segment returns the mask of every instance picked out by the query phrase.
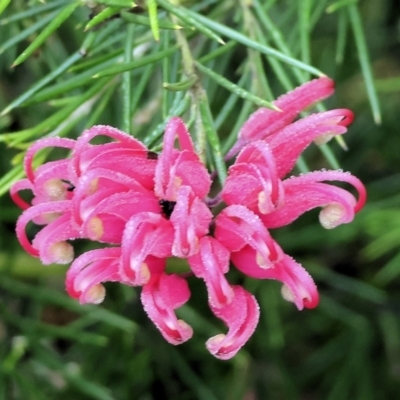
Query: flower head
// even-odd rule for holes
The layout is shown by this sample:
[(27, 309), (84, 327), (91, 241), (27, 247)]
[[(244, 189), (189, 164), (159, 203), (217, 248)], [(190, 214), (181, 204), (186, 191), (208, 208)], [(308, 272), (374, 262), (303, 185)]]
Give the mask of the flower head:
[[(104, 282), (119, 282), (126, 285), (142, 287), (141, 300), (145, 311), (167, 341), (175, 345), (185, 342), (193, 335), (192, 327), (176, 316), (176, 310), (189, 300), (190, 292), (187, 279), (194, 276), (203, 280), (207, 289), (209, 306), (214, 315), (225, 323), (228, 330), (209, 339), (205, 346), (216, 358), (227, 359), (233, 357), (253, 334), (259, 319), (259, 309), (256, 299), (241, 286), (231, 284), (226, 277), (231, 264), (251, 278), (279, 280), (282, 284), (282, 296), (300, 309), (316, 307), (320, 298), (312, 278), (304, 268), (283, 251), (271, 234), (271, 230), (291, 223), (306, 211), (320, 206), (320, 224), (328, 230), (351, 221), (367, 200), (365, 188), (356, 177), (341, 171), (315, 171), (295, 177), (286, 178), (303, 150), (313, 141), (322, 143), (334, 136), (344, 134), (353, 117), (352, 111), (341, 109), (312, 114), (293, 122), (300, 112), (333, 92), (333, 82), (324, 76), (303, 85), (273, 102), (281, 111), (261, 109), (252, 114), (240, 130), (238, 140), (227, 155), (227, 159), (237, 156), (228, 171), (228, 176), (215, 201), (208, 198), (213, 179), (196, 152), (188, 130), (180, 118), (171, 118), (166, 125), (162, 151), (158, 154), (149, 150), (139, 141), (112, 127), (96, 126), (87, 130), (76, 140), (56, 138), (39, 140), (27, 151), (24, 163), (26, 178), (15, 183), (11, 190), (11, 198), (24, 210), (17, 223), (16, 232), (21, 245), (32, 255), (40, 258), (43, 263), (72, 263), (67, 273), (66, 288), (69, 295), (83, 303), (101, 303), (105, 296)], [(60, 147), (71, 152), (68, 157), (33, 168), (33, 158), (40, 149)], [(75, 259), (71, 239), (84, 238), (101, 244), (101, 248), (88, 251)], [(166, 259), (173, 256), (187, 260), (190, 272), (182, 274), (170, 274), (166, 269)], [(26, 232), (29, 222), (43, 226), (31, 241)], [(332, 185), (332, 180), (351, 185), (357, 192), (357, 197), (344, 188)], [(32, 199), (29, 203), (19, 195), (22, 190), (32, 191)], [(101, 136), (103, 144), (93, 144)]]

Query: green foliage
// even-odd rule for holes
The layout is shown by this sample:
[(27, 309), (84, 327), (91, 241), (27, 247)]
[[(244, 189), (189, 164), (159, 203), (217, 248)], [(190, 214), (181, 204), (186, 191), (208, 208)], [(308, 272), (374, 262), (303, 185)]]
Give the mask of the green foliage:
[[(190, 126), (198, 151), (223, 183), (227, 170), (223, 160), (244, 121), (260, 105), (270, 107), (275, 97), (314, 77), (327, 74), (337, 81), (337, 93), (329, 105), (354, 109), (357, 118), (341, 146), (350, 148), (346, 153), (336, 143), (311, 147), (297, 165), (299, 171), (324, 167), (342, 167), (360, 176), (368, 186), (370, 203), (353, 224), (323, 232), (314, 213), (301, 218), (293, 226), (272, 232), (286, 252), (299, 259), (315, 278), (321, 291), (321, 305), (315, 310), (299, 312), (282, 300), (277, 283), (247, 279), (245, 283), (261, 303), (261, 320), (255, 335), (237, 357), (227, 362), (218, 361), (206, 353), (204, 341), (224, 329), (210, 314), (202, 282), (190, 281), (192, 299), (178, 312), (195, 330), (195, 338), (177, 348), (166, 343), (144, 315), (137, 290), (112, 283), (107, 286), (107, 298), (102, 306), (82, 306), (67, 297), (63, 288), (64, 267), (45, 267), (22, 252), (12, 232), (19, 212), (5, 195), (0, 199), (0, 400), (19, 399), (107, 399), (207, 399), (389, 399), (398, 397), (400, 352), (399, 283), (400, 267), (398, 125), (400, 70), (397, 54), (400, 39), (393, 34), (400, 17), (394, 0), (297, 0), (185, 0), (96, 0), (0, 1), (0, 152), (0, 195), (6, 194), (13, 181), (22, 178), (22, 154), (33, 140), (57, 135), (76, 137), (86, 128), (96, 124), (107, 124), (123, 129), (157, 150), (167, 117), (181, 115)], [(242, 282), (243, 277), (230, 270), (230, 281)], [(51, 155), (44, 152), (35, 158), (38, 164)]]

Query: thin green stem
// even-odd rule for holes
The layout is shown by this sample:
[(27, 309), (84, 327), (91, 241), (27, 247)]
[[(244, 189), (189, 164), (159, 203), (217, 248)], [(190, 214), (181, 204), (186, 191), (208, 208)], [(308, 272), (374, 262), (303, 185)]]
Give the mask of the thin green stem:
[[(132, 95), (131, 91), (132, 87), (132, 80), (131, 71), (126, 71), (128, 72), (123, 73), (122, 80), (122, 114), (123, 118), (122, 125), (122, 130), (128, 133), (131, 133), (131, 101)], [(124, 61), (129, 64), (132, 60), (132, 56), (134, 39), (134, 25), (128, 25), (126, 32), (126, 38), (124, 56)]]
[(365, 37), (360, 16), (357, 5), (349, 5), (348, 10), (350, 21), (353, 31), (356, 44), (358, 51), (358, 55), (365, 82), (369, 100), (374, 120), (376, 124), (381, 124), (381, 115), (379, 103), (374, 83), (373, 74)]

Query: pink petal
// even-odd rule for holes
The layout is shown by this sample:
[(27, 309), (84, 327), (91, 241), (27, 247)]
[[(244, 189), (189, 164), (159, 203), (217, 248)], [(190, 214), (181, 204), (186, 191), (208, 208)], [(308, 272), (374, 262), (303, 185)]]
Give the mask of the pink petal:
[(71, 161), (70, 159), (63, 159), (65, 160), (50, 161), (40, 166), (35, 172), (34, 187), (33, 191), (39, 202), (62, 200), (65, 200), (72, 197), (72, 193), (69, 191), (70, 185), (76, 181), (74, 177), (68, 174), (68, 168)]
[(82, 236), (93, 241), (98, 241), (102, 243), (115, 244), (121, 244), (124, 228), (125, 230), (126, 221), (118, 218), (114, 215), (108, 214), (99, 214), (96, 216), (91, 218), (84, 221), (82, 225)]
[(237, 142), (227, 155), (227, 159), (232, 158), (247, 142), (257, 140), (264, 139), (291, 123), (299, 113), (301, 111), (315, 103), (331, 95), (334, 90), (334, 83), (329, 77), (322, 77), (306, 83), (287, 93), (278, 98), (278, 99), (272, 103), (282, 111), (277, 111), (265, 108), (261, 108), (251, 115), (244, 124), (239, 132)]
[(41, 261), (45, 266), (52, 263), (65, 264), (69, 264), (73, 259), (74, 254), (73, 247), (65, 241), (76, 239), (81, 237), (79, 226), (74, 224), (71, 212), (67, 212), (43, 228), (35, 237), (32, 243), (33, 247), (39, 250), (39, 256)]
[(134, 215), (144, 211), (157, 213), (161, 212), (159, 202), (152, 192), (142, 189), (132, 190), (112, 194), (115, 190), (101, 190), (81, 201), (81, 217), (83, 221), (82, 230), (84, 235), (92, 240), (96, 240), (109, 243), (121, 243), (123, 230), (127, 221)]
[(271, 279), (278, 280), (284, 284), (283, 293), (285, 299), (294, 303), (299, 310), (305, 308), (312, 308), (316, 307), (319, 301), (319, 295), (315, 284), (312, 278), (304, 268), (287, 255), (284, 255), (283, 259), (278, 262), (271, 268), (267, 269), (263, 269), (258, 266), (256, 262), (256, 255), (254, 250), (248, 246), (238, 252), (231, 253), (231, 259), (234, 265), (243, 273), (251, 277), (259, 279)]
[(210, 305), (213, 312), (217, 317), (223, 320), (229, 329), (227, 334), (219, 334), (209, 339), (206, 343), (207, 350), (216, 357), (223, 360), (229, 359), (233, 357), (248, 340), (253, 333), (258, 323), (259, 317), (259, 307), (254, 297), (240, 286), (233, 286), (234, 296), (233, 301), (221, 308), (217, 308)]
[(148, 151), (126, 148), (114, 148), (109, 149), (110, 145), (113, 145), (117, 143), (108, 143), (104, 145), (93, 146), (83, 154), (93, 153), (93, 147), (97, 150), (96, 154), (90, 154), (91, 158), (87, 162), (85, 167), (81, 166), (82, 173), (85, 173), (89, 170), (100, 168), (121, 173), (135, 179), (137, 181), (146, 189), (153, 190), (154, 186), (154, 176), (156, 164), (156, 160), (147, 158)]
[(66, 280), (66, 290), (70, 296), (79, 300), (81, 304), (88, 303), (98, 304), (103, 301), (105, 294), (105, 289), (101, 283), (107, 281), (123, 281), (119, 273), (118, 267), (121, 250), (118, 246), (117, 248), (112, 248), (98, 249), (86, 252), (75, 260), (72, 264), (67, 273)]
[(275, 160), (267, 144), (261, 141), (256, 141), (246, 146), (239, 154), (234, 165), (229, 168), (228, 178), (225, 183), (221, 194), (223, 199), (228, 205), (235, 204), (239, 204), (244, 205), (256, 213), (266, 214), (273, 211), (280, 206), (283, 201), (284, 194), (282, 188), (282, 184), (277, 174), (275, 164)]
[(10, 191), (10, 196), (14, 202), (14, 203), (23, 210), (25, 210), (32, 206), (24, 200), (19, 196), (19, 192), (22, 190), (29, 190), (33, 191), (33, 185), (30, 180), (26, 179), (23, 179), (16, 182), (11, 186)]
[(74, 164), (74, 169), (79, 177), (81, 173), (81, 167), (85, 169), (84, 165), (85, 161), (84, 157), (82, 160), (83, 152), (85, 151), (93, 145), (90, 145), (90, 141), (94, 138), (103, 136), (108, 137), (117, 141), (129, 148), (138, 150), (147, 151), (147, 148), (139, 141), (135, 139), (131, 136), (117, 129), (110, 126), (98, 125), (92, 127), (84, 132), (80, 137), (77, 142), (75, 150), (73, 154)]
[[(176, 201), (177, 192), (181, 186), (190, 186), (195, 194), (202, 199), (208, 194), (211, 184), (211, 180), (205, 167), (195, 152), (191, 139), (187, 130), (182, 121), (178, 118), (172, 118), (167, 125), (164, 136), (163, 149), (158, 158), (155, 176), (155, 192), (158, 197), (170, 201)], [(182, 151), (175, 150), (174, 145), (176, 136), (178, 136), (179, 143)]]
[(204, 202), (194, 195), (190, 187), (186, 186), (182, 186), (178, 191), (177, 200), (170, 218), (173, 227), (175, 232), (172, 250), (173, 255), (182, 258), (190, 257), (198, 252), (199, 246), (199, 239), (208, 233), (209, 228), (212, 218), (212, 214)]
[[(283, 182), (285, 193), (285, 205), (280, 209), (267, 215), (261, 216), (263, 223), (269, 228), (276, 228), (289, 224), (305, 212), (317, 207), (324, 207), (320, 214), (320, 222), (326, 229), (331, 229), (341, 224), (350, 222), (354, 219), (354, 214), (362, 208), (366, 200), (366, 193), (365, 188), (361, 182), (355, 177), (348, 173), (340, 171), (318, 171), (305, 174), (301, 176), (289, 178)], [(351, 193), (341, 188), (321, 182), (329, 180), (335, 180), (349, 183), (357, 189), (359, 198), (357, 202)]]
[(57, 147), (69, 149), (74, 149), (76, 144), (75, 140), (63, 138), (56, 137), (54, 138), (47, 138), (38, 140), (31, 145), (27, 151), (24, 160), (24, 168), (28, 179), (33, 182), (35, 178), (35, 173), (33, 170), (33, 159), (36, 153), (40, 150), (49, 147)]
[(190, 135), (183, 121), (178, 117), (171, 117), (167, 124), (164, 135), (163, 146), (163, 151), (169, 153), (174, 146), (175, 141), (177, 136), (181, 150), (187, 150), (191, 152), (195, 151)]
[(260, 268), (269, 268), (282, 257), (282, 251), (275, 241), (274, 241), (258, 216), (244, 206), (238, 205), (232, 205), (223, 210), (216, 218), (214, 235), (216, 239), (230, 251), (238, 251), (242, 249), (247, 245), (254, 249), (257, 262)]
[(160, 258), (165, 258), (171, 256), (171, 252), (173, 237), (173, 229), (171, 223), (159, 214), (148, 212), (142, 212), (132, 217), (126, 224), (122, 239), (122, 256), (121, 271), (129, 282), (133, 285), (143, 285), (149, 282), (151, 274), (148, 264), (145, 262), (149, 255)]
[(80, 177), (79, 181), (74, 190), (73, 207), (76, 220), (80, 223), (83, 221), (81, 211), (82, 203), (84, 199), (97, 192), (103, 193), (104, 197), (109, 195), (112, 193), (125, 192), (131, 190), (140, 190), (144, 188), (133, 178), (121, 173), (102, 168), (98, 168), (89, 171)]
[(229, 271), (229, 251), (215, 239), (208, 236), (206, 236), (200, 239), (200, 252), (188, 259), (189, 264), (196, 277), (204, 279), (207, 287), (209, 298), (209, 303), (216, 308), (220, 308), (231, 302), (233, 298), (233, 291), (224, 276)]
[(188, 301), (190, 294), (187, 282), (182, 278), (176, 275), (168, 275), (164, 274), (154, 274), (149, 282), (142, 288), (141, 300), (145, 311), (165, 339), (171, 344), (178, 345), (190, 339), (193, 333), (192, 329), (187, 323), (182, 320), (177, 319), (174, 310), (178, 308)]
[(71, 202), (67, 200), (63, 201), (53, 202), (39, 204), (31, 207), (24, 211), (17, 221), (16, 227), (16, 231), (17, 237), (24, 250), (33, 256), (39, 257), (39, 253), (38, 249), (33, 246), (28, 239), (26, 235), (26, 227), (28, 223), (38, 216), (42, 216), (52, 214), (58, 217), (60, 213), (64, 213), (71, 209)]
[[(353, 119), (353, 114), (350, 110), (342, 109), (339, 109), (310, 115), (295, 122), (287, 126), (276, 134), (265, 139), (269, 145), (276, 163), (277, 173), (279, 177), (285, 176), (294, 166), (299, 156), (303, 151), (312, 141), (323, 137), (328, 140), (333, 136), (344, 134), (347, 130), (346, 127)], [(290, 141), (290, 146), (287, 145)]]
[(185, 150), (179, 153), (175, 150), (174, 152), (168, 154), (163, 151), (159, 156), (155, 174), (155, 192), (158, 197), (171, 201), (176, 201), (177, 192), (181, 186), (190, 186), (195, 194), (200, 198), (204, 198), (208, 194), (211, 184), (211, 180), (208, 172), (198, 157), (196, 153)]
[(175, 174), (174, 179), (181, 179), (181, 185), (190, 186), (195, 194), (197, 196), (202, 199), (206, 197), (211, 187), (211, 180), (208, 171), (202, 162), (201, 162), (196, 153), (185, 150), (179, 154), (175, 164)]

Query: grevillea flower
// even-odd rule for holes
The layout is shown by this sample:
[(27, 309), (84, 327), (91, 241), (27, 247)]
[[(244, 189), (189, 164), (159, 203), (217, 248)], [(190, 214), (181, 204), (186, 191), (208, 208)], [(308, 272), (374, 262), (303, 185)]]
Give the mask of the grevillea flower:
[(141, 299), (145, 310), (150, 318), (159, 330), (165, 339), (170, 343), (176, 345), (183, 343), (192, 337), (193, 331), (191, 327), (184, 321), (176, 317), (174, 310), (178, 308), (188, 301), (190, 293), (186, 279), (174, 274), (170, 275), (163, 273), (152, 273), (151, 281), (142, 288)]
[(211, 305), (211, 309), (216, 316), (225, 322), (229, 329), (227, 334), (219, 334), (209, 339), (206, 343), (207, 350), (216, 357), (224, 360), (232, 358), (238, 351), (248, 340), (253, 333), (257, 325), (259, 318), (259, 308), (258, 304), (253, 296), (239, 286), (235, 286), (232, 288), (234, 296), (232, 301), (226, 305), (220, 308)]
[[(173, 205), (173, 209), (170, 215), (170, 219), (175, 231), (174, 241), (172, 251), (174, 256), (185, 258), (198, 253), (198, 239), (207, 234), (212, 215), (204, 201), (209, 192), (211, 185), (211, 179), (205, 167), (196, 153), (188, 131), (182, 121), (178, 118), (172, 118), (166, 128), (163, 144), (163, 149), (159, 157), (155, 174), (155, 194), (166, 204)], [(181, 150), (174, 149), (174, 143), (177, 136)]]
[(239, 132), (237, 141), (225, 158), (229, 159), (236, 155), (245, 145), (253, 141), (267, 138), (274, 133), (289, 125), (297, 116), (303, 110), (317, 102), (326, 98), (333, 94), (334, 90), (334, 83), (329, 77), (324, 77), (310, 81), (302, 85), (289, 93), (283, 95), (273, 102), (274, 106), (278, 108), (280, 111), (265, 108), (261, 108), (251, 115), (249, 119), (245, 122)]
[[(41, 166), (35, 172), (32, 165), (34, 156), (39, 150), (50, 147), (59, 147), (71, 150), (75, 147), (75, 141), (70, 139), (56, 138), (39, 140), (30, 147), (24, 159), (24, 168), (27, 178), (14, 183), (10, 191), (12, 198), (18, 206), (25, 210), (17, 222), (16, 234), (21, 244), (28, 253), (41, 259), (44, 264), (56, 263), (70, 263), (73, 258), (73, 247), (66, 241), (80, 236), (78, 227), (73, 224), (70, 204), (72, 196), (71, 188), (75, 180), (69, 169), (70, 160), (51, 161)], [(31, 243), (26, 236), (26, 225), (31, 221), (45, 226), (36, 237), (35, 243)], [(19, 194), (20, 190), (31, 190), (33, 197), (30, 204), (21, 198)]]
[[(188, 131), (180, 118), (171, 118), (167, 123), (160, 154), (150, 151), (141, 142), (118, 130), (107, 126), (95, 126), (84, 132), (77, 140), (56, 138), (39, 140), (27, 151), (24, 163), (26, 178), (15, 183), (11, 190), (11, 198), (24, 210), (17, 223), (17, 236), (23, 247), (32, 255), (40, 258), (44, 264), (72, 262), (66, 276), (66, 289), (69, 295), (83, 303), (99, 304), (105, 297), (104, 281), (142, 287), (141, 300), (145, 311), (167, 341), (175, 346), (191, 338), (193, 330), (186, 322), (178, 318), (175, 311), (190, 299), (187, 277), (194, 276), (203, 280), (207, 289), (209, 306), (214, 315), (226, 324), (227, 332), (216, 335), (206, 342), (206, 347), (216, 358), (227, 359), (233, 357), (253, 334), (259, 319), (259, 309), (256, 299), (242, 287), (228, 282), (227, 274), (231, 265), (251, 278), (279, 280), (282, 284), (282, 296), (299, 309), (316, 307), (320, 298), (312, 278), (302, 266), (285, 253), (272, 236), (270, 230), (289, 224), (308, 210), (321, 206), (320, 224), (328, 229), (350, 222), (365, 203), (366, 195), (364, 187), (356, 177), (341, 171), (315, 171), (295, 177), (286, 178), (304, 149), (312, 142), (323, 143), (334, 136), (344, 134), (353, 117), (352, 111), (341, 109), (311, 114), (294, 122), (300, 111), (333, 93), (333, 83), (327, 76), (307, 83), (273, 102), (280, 111), (262, 108), (251, 115), (240, 130), (237, 141), (225, 158), (237, 157), (228, 170), (228, 176), (216, 200), (208, 198), (213, 179), (197, 154)], [(38, 150), (52, 147), (66, 148), (71, 154), (62, 160), (50, 161), (34, 170), (33, 159)], [(88, 251), (75, 259), (70, 240), (82, 238), (101, 243), (106, 247)], [(165, 260), (173, 256), (186, 259), (191, 271), (183, 274), (168, 274)], [(26, 227), (31, 222), (43, 226), (31, 241), (27, 238)], [(331, 184), (332, 180), (351, 185), (358, 193), (357, 197), (347, 190)], [(32, 191), (32, 199), (29, 203), (19, 195), (22, 190)], [(99, 137), (108, 139), (107, 143), (93, 144)], [(217, 213), (211, 210), (215, 205), (219, 205)]]
[[(287, 125), (301, 109), (315, 99), (311, 96), (304, 96), (303, 90), (308, 87), (320, 87), (322, 94), (329, 92), (331, 86), (327, 77), (322, 80), (311, 82), (278, 99), (283, 115), (271, 110), (260, 110), (253, 114), (244, 125), (239, 136), (237, 148), (243, 143), (243, 138), (265, 138), (245, 145), (239, 153), (234, 164), (228, 169), (228, 177), (220, 195), (228, 206), (216, 218), (215, 237), (231, 251), (231, 260), (236, 267), (248, 276), (261, 279), (276, 279), (282, 281), (284, 298), (293, 301), (299, 309), (315, 307), (318, 303), (318, 293), (311, 277), (302, 266), (287, 256), (270, 236), (268, 229), (284, 226), (292, 222), (305, 212), (321, 206), (320, 221), (323, 227), (330, 229), (353, 220), (354, 214), (362, 208), (366, 199), (365, 188), (356, 177), (341, 171), (318, 171), (287, 179), (283, 179), (292, 168), (301, 152), (314, 140), (325, 141), (332, 137), (346, 132), (346, 126), (354, 119), (351, 111), (343, 109), (333, 110), (311, 115)], [(358, 200), (347, 190), (325, 183), (325, 181), (337, 181), (349, 183), (358, 191)], [(272, 126), (265, 126), (265, 118), (269, 121)]]

